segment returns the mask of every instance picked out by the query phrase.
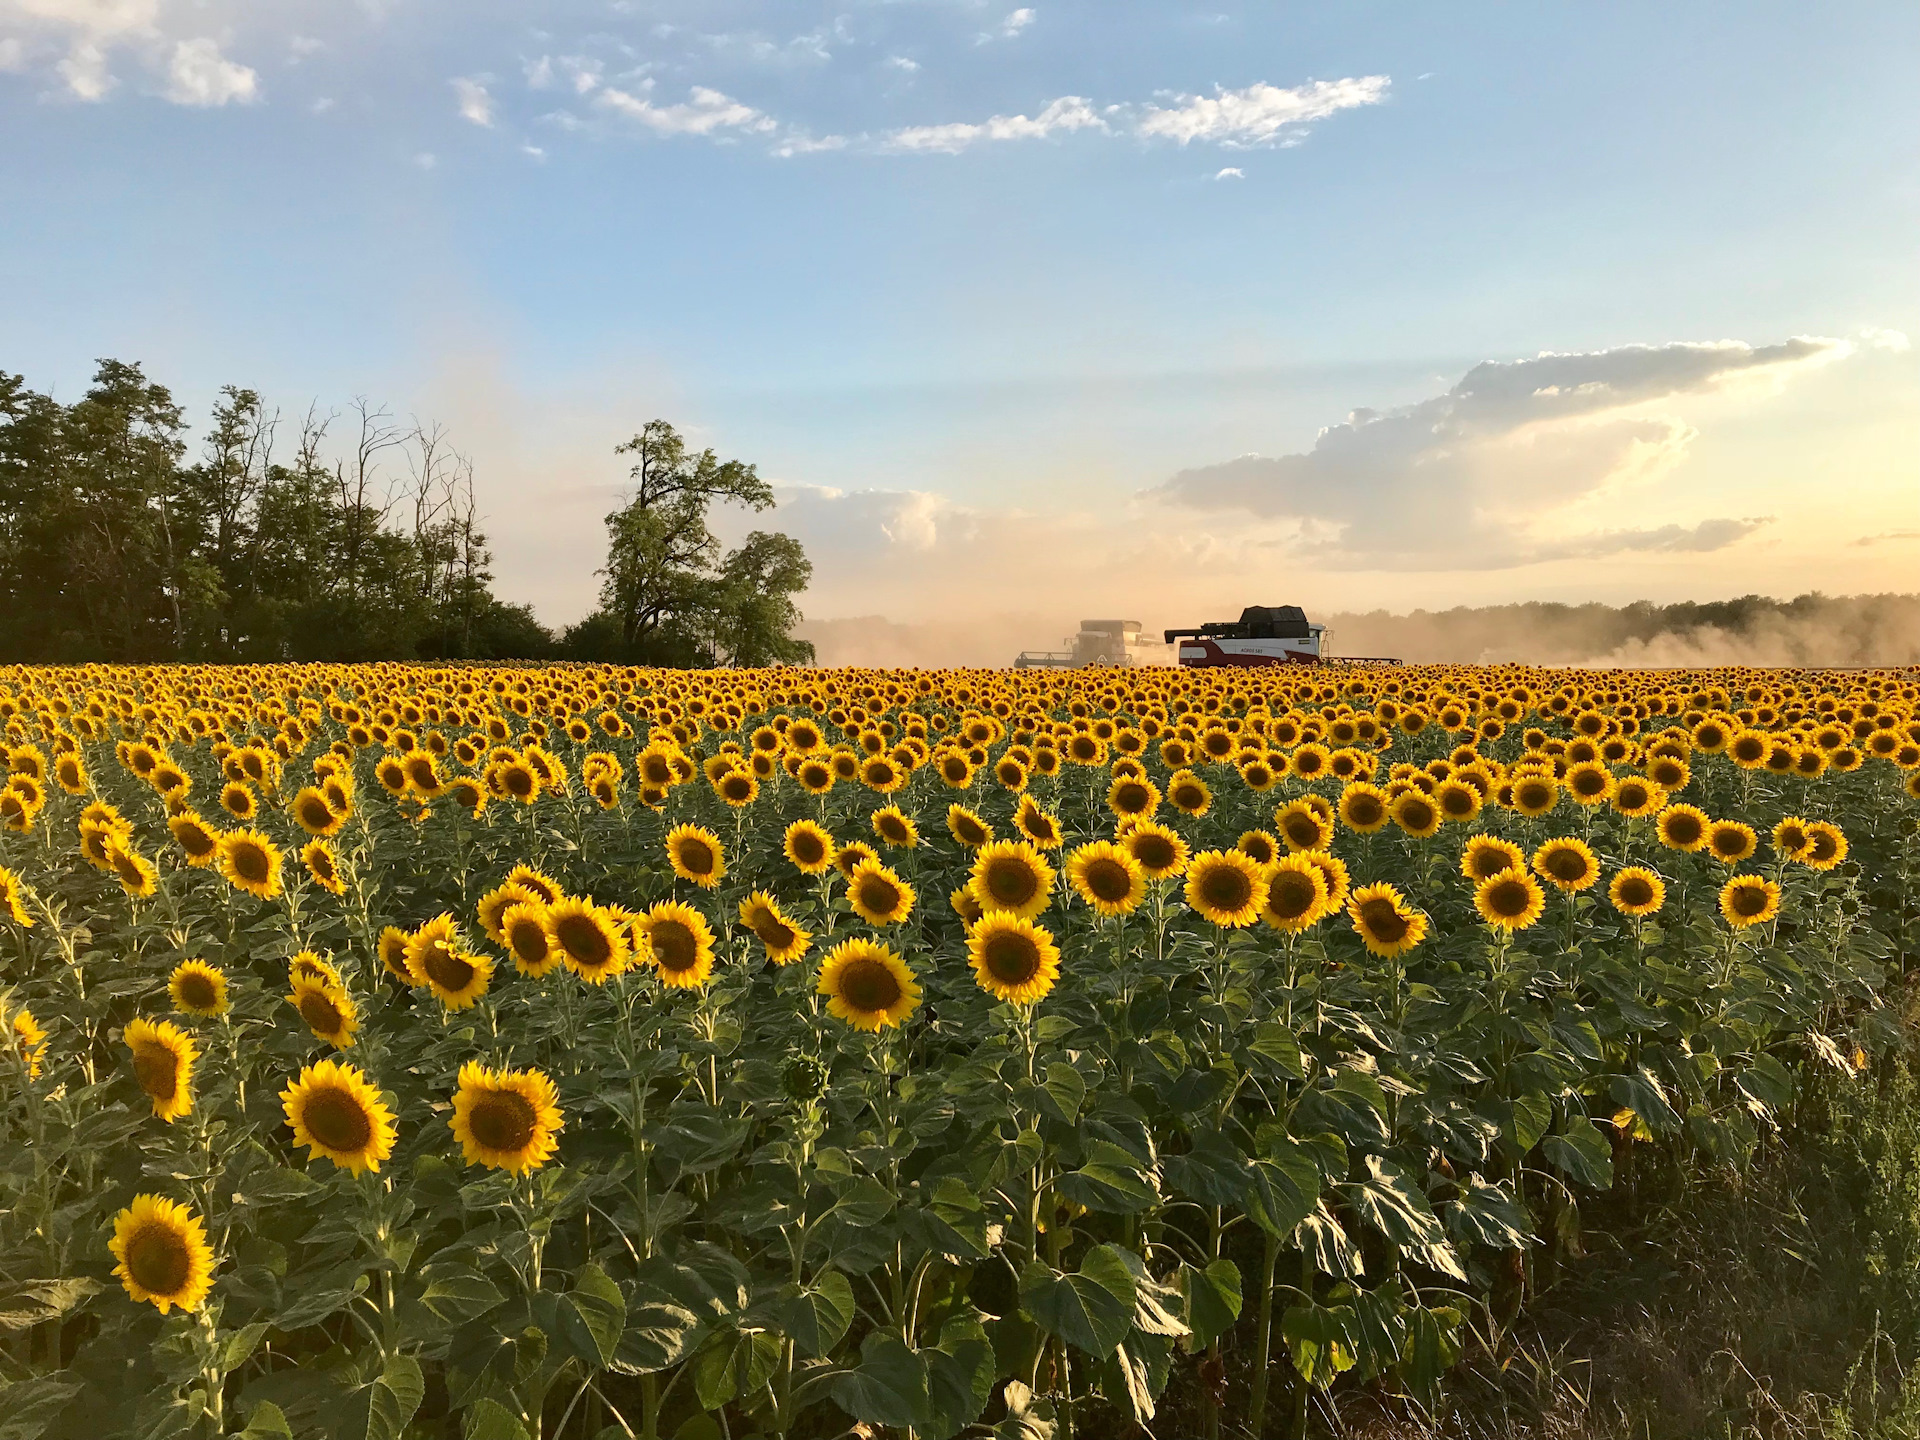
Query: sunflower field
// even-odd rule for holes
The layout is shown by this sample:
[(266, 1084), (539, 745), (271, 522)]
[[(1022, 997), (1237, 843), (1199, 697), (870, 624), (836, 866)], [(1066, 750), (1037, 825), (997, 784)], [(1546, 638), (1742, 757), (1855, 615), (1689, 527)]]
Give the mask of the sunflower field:
[(1583, 1214), (1625, 1196), (1647, 1206), (1751, 1158), (1823, 1071), (1845, 1085), (1899, 1042), (1887, 994), (1914, 960), (1920, 685), (1905, 671), (1604, 672), (1491, 667), (1234, 671), (682, 671), (383, 666), (0, 669), (0, 1038), (0, 1437), (332, 1436), (355, 1440), (667, 1437), (1301, 1435), (1347, 1393), (1431, 1409), (1467, 1348), (1488, 1345), (1582, 1253)]

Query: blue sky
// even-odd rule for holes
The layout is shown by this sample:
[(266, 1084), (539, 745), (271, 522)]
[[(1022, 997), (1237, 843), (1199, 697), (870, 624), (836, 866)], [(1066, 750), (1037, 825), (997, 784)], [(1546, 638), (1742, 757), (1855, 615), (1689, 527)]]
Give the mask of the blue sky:
[(291, 413), (364, 393), (448, 426), (475, 460), (505, 590), (563, 622), (591, 604), (601, 515), (619, 491), (612, 444), (657, 414), (770, 475), (820, 567), (808, 615), (896, 621), (829, 632), (847, 657), (992, 660), (1107, 610), (1170, 625), (1257, 603), (1406, 608), (1522, 598), (1698, 598), (1754, 590), (1916, 588), (1920, 533), (1920, 377), (1906, 336), (1920, 333), (1920, 10), (1910, 4), (1509, 6), (872, 3), (288, 4), (158, 0), (0, 0), (1, 366), (71, 397), (99, 355), (141, 360), (199, 412), (223, 382), (252, 384)]

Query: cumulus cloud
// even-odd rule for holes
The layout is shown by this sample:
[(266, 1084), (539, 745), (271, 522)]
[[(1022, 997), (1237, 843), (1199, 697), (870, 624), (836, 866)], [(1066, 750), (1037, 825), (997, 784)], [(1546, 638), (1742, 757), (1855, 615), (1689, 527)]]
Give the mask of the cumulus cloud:
[(1322, 431), (1310, 451), (1273, 457), (1250, 455), (1181, 472), (1149, 493), (1158, 500), (1199, 512), (1240, 512), (1299, 527), (1297, 550), (1329, 564), (1368, 568), (1389, 564), (1482, 569), (1639, 551), (1709, 551), (1739, 542), (1767, 522), (1714, 516), (1693, 524), (1593, 529), (1588, 513), (1604, 504), (1636, 503), (1683, 461), (1696, 432), (1671, 409), (1680, 400), (1745, 385), (1783, 383), (1798, 371), (1844, 357), (1854, 349), (1848, 341), (1806, 337), (1758, 348), (1736, 341), (1646, 345), (1477, 365), (1444, 395), (1387, 412), (1362, 409)]
[(1214, 180), (1219, 181), (1244, 178), (1244, 171), (1238, 167), (1223, 167), (1212, 176)]
[(130, 58), (153, 79), (159, 97), (176, 104), (203, 108), (255, 101), (260, 96), (259, 75), (250, 67), (226, 57), (215, 37), (178, 35), (179, 26), (165, 24), (159, 0), (0, 0), (0, 69), (26, 72), (43, 65), (73, 98), (88, 102), (101, 101), (121, 84), (114, 70), (116, 55)]
[(994, 30), (983, 32), (977, 37), (977, 43), (986, 44), (999, 39), (1015, 38), (1032, 25), (1037, 17), (1034, 8), (1022, 7), (1008, 13)]
[(1136, 132), (1145, 137), (1170, 139), (1184, 146), (1197, 140), (1234, 148), (1270, 145), (1298, 132), (1300, 128), (1345, 109), (1379, 104), (1385, 100), (1390, 83), (1388, 76), (1378, 75), (1314, 82), (1288, 89), (1261, 82), (1239, 90), (1217, 88), (1212, 96), (1182, 95), (1170, 97), (1167, 106), (1149, 106), (1137, 121)]
[(638, 95), (613, 86), (601, 90), (596, 100), (603, 108), (637, 122), (660, 135), (687, 135), (711, 137), (731, 132), (765, 134), (779, 130), (778, 123), (762, 112), (719, 91), (694, 85), (686, 102), (658, 105), (646, 96), (652, 87), (649, 80)]
[(489, 129), (494, 123), (494, 103), (486, 85), (476, 78), (454, 78), (450, 83), (455, 93), (457, 110), (460, 116), (471, 123)]
[(887, 133), (882, 148), (895, 152), (925, 152), (958, 153), (979, 142), (1042, 139), (1055, 134), (1083, 130), (1107, 130), (1107, 124), (1084, 97), (1066, 96), (1053, 100), (1036, 115), (995, 115), (979, 123), (962, 122), (901, 128)]

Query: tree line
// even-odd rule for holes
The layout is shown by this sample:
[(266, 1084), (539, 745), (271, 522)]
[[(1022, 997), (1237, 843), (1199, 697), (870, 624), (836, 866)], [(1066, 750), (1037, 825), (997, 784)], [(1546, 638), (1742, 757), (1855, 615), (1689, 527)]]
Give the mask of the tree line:
[(493, 591), (492, 556), (477, 505), (473, 464), (440, 425), (399, 421), (388, 408), (360, 398), (338, 413), (311, 407), (291, 419), (245, 387), (222, 388), (194, 451), (184, 408), (136, 363), (102, 359), (86, 392), (69, 405), (29, 388), (24, 377), (0, 371), (0, 662), (224, 662), (559, 658), (698, 667), (810, 662), (813, 647), (791, 637), (812, 566), (791, 536), (757, 531), (726, 552), (710, 526), (715, 505), (766, 511), (775, 497), (752, 465), (692, 449), (667, 421), (653, 420), (616, 451), (631, 458), (632, 491), (606, 520), (608, 544), (599, 609), (558, 633)]

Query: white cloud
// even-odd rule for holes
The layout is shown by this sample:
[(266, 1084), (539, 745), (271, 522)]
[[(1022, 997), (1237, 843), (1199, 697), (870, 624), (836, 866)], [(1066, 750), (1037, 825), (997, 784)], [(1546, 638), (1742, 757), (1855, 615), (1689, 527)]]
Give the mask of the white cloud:
[(1342, 423), (1322, 430), (1311, 451), (1274, 457), (1251, 455), (1182, 472), (1149, 493), (1156, 500), (1202, 512), (1240, 512), (1304, 527), (1296, 552), (1333, 566), (1483, 569), (1625, 553), (1707, 551), (1730, 545), (1767, 523), (1764, 519), (1712, 517), (1690, 524), (1593, 528), (1594, 511), (1612, 516), (1628, 495), (1647, 494), (1685, 462), (1696, 431), (1671, 410), (1682, 399), (1744, 388), (1776, 389), (1798, 373), (1853, 353), (1850, 341), (1804, 337), (1760, 348), (1733, 341), (1640, 345), (1477, 365), (1443, 395), (1393, 411), (1356, 410)]
[(795, 132), (783, 136), (773, 147), (770, 153), (779, 158), (788, 158), (798, 155), (837, 151), (847, 149), (850, 143), (848, 137), (836, 134), (818, 137)]
[(1215, 173), (1213, 179), (1217, 181), (1232, 179), (1244, 179), (1244, 171), (1238, 167), (1224, 167)]
[(91, 40), (75, 40), (65, 57), (55, 67), (75, 98), (90, 102), (100, 101), (118, 82), (108, 71), (106, 56), (102, 48)]
[(996, 115), (983, 122), (908, 127), (891, 131), (884, 138), (882, 147), (890, 151), (958, 153), (977, 142), (1035, 139), (1086, 129), (1106, 131), (1107, 124), (1084, 97), (1064, 96), (1051, 101), (1038, 115)]
[[(708, 87), (694, 86), (687, 102), (660, 106), (643, 96), (610, 86), (600, 92), (598, 103), (611, 111), (638, 122), (659, 134), (709, 136), (730, 131), (766, 134), (778, 130), (778, 123), (754, 108)], [(652, 88), (650, 80), (643, 89)]]
[(1001, 23), (1000, 30), (1001, 35), (1008, 38), (1015, 37), (1032, 25), (1036, 18), (1036, 11), (1030, 7), (1022, 7), (1010, 12)]
[(336, 103), (332, 97), (321, 96), (315, 99), (309, 106), (310, 113), (317, 115), (322, 115), (333, 109)]
[(523, 142), (520, 147), (521, 152), (538, 161), (544, 161), (548, 153), (541, 147), (528, 143)]
[(1149, 106), (1136, 125), (1141, 136), (1172, 139), (1183, 145), (1199, 140), (1233, 147), (1271, 144), (1295, 127), (1302, 126), (1345, 109), (1382, 103), (1390, 84), (1389, 77), (1379, 75), (1313, 82), (1287, 89), (1260, 82), (1240, 90), (1217, 89), (1213, 96), (1178, 95), (1166, 106)]
[(491, 128), (494, 118), (493, 100), (485, 85), (478, 79), (461, 77), (453, 79), (450, 83), (455, 93), (458, 113), (464, 119), (478, 126)]
[(174, 47), (168, 69), (167, 99), (178, 104), (201, 107), (217, 107), (232, 103), (251, 103), (259, 98), (258, 76), (253, 69), (223, 57), (217, 42), (209, 37), (178, 42)]
[(921, 68), (919, 62), (907, 57), (895, 55), (888, 57), (884, 63), (890, 68), (896, 69), (908, 74), (918, 72)]

